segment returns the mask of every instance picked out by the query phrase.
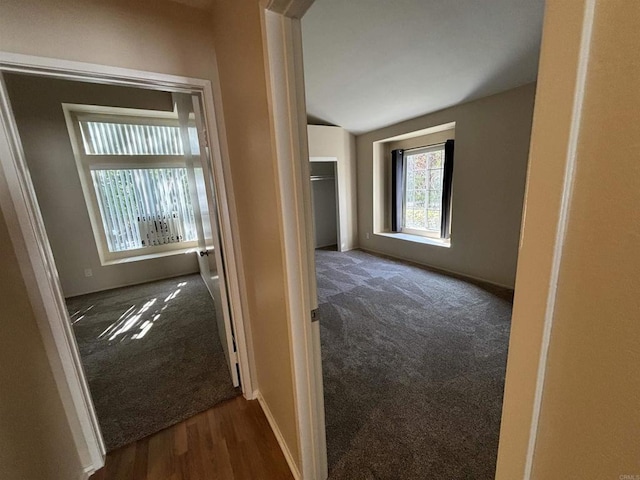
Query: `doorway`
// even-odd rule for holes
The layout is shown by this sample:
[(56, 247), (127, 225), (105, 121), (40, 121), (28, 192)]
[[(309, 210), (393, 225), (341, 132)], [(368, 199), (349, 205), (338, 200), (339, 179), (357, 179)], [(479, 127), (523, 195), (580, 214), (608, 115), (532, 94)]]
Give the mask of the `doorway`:
[(314, 161), (310, 165), (312, 192), (313, 213), (315, 237), (315, 249), (339, 250), (340, 226), (338, 203), (337, 172), (337, 162), (333, 161)]
[[(241, 393), (237, 350), (234, 337), (233, 320), (229, 284), (235, 274), (225, 261), (220, 218), (220, 194), (216, 190), (224, 181), (214, 176), (213, 145), (209, 144), (207, 130), (202, 91), (127, 85), (105, 85), (104, 78), (100, 82), (56, 79), (49, 75), (2, 74), (2, 95), (9, 109), (3, 112), (3, 120), (13, 122), (21, 139), (14, 161), (22, 160), (22, 174), (31, 196), (36, 222), (43, 224), (41, 246), (51, 257), (48, 266), (63, 324), (53, 335), (66, 335), (78, 376), (86, 405), (97, 443), (88, 447), (100, 455), (118, 446), (154, 432)], [(121, 406), (118, 418), (107, 418), (98, 405)], [(140, 372), (156, 374), (154, 378), (135, 378)], [(145, 401), (135, 402), (136, 394), (146, 394)], [(101, 465), (92, 452), (94, 468)]]

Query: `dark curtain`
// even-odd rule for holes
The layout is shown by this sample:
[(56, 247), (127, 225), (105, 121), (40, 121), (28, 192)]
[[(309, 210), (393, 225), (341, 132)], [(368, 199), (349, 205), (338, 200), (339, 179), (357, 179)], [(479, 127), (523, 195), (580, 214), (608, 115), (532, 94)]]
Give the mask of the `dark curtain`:
[(404, 151), (401, 149), (391, 151), (392, 175), (391, 208), (391, 232), (400, 232), (402, 227), (403, 206), (404, 186)]
[(441, 238), (446, 239), (450, 237), (451, 208), (452, 186), (454, 151), (454, 140), (447, 140), (445, 143), (445, 148), (444, 153), (445, 155), (442, 200), (441, 233)]

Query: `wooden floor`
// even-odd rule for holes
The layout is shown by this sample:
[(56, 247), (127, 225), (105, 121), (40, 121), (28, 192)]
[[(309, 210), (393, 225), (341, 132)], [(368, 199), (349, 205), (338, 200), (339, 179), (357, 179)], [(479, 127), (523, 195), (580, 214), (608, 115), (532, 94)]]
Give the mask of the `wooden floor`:
[(174, 426), (112, 452), (107, 455), (105, 467), (94, 474), (90, 480), (223, 480), (230, 479), (264, 480), (293, 479), (287, 463), (258, 401), (248, 401), (241, 397), (236, 397)]

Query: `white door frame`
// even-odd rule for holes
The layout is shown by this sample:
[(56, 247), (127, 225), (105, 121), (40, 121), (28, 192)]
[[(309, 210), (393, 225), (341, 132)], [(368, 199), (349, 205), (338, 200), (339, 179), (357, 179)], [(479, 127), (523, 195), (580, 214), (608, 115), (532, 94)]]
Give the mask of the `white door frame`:
[(244, 321), (241, 297), (241, 259), (234, 246), (238, 244), (236, 212), (228, 158), (226, 153), (222, 112), (214, 107), (214, 96), (211, 82), (207, 80), (64, 60), (0, 52), (0, 80), (3, 84), (0, 90), (0, 203), (43, 340), (47, 354), (85, 473), (90, 474), (104, 465), (105, 449), (78, 350), (72, 330), (53, 256), (45, 230), (20, 139), (2, 77), (3, 72), (24, 73), (56, 78), (152, 89), (176, 91), (202, 95), (207, 132), (210, 138), (211, 166), (214, 172), (223, 246), (228, 274), (230, 300), (244, 396), (251, 399), (256, 388), (253, 380), (250, 353), (247, 340), (250, 336), (249, 325)]
[(266, 76), (271, 124), (271, 135), (273, 139), (282, 234), (287, 294), (286, 298), (293, 366), (294, 389), (300, 459), (299, 471), (296, 465), (290, 465), (295, 477), (305, 480), (324, 480), (328, 477), (327, 463), (319, 322), (312, 322), (312, 312), (317, 306), (314, 248), (315, 242), (313, 224), (302, 52), (302, 41), (300, 19), (314, 0), (263, 0), (261, 10)]
[[(302, 471), (303, 480), (323, 480), (327, 478), (326, 447), (319, 334), (318, 325), (309, 323), (309, 309), (318, 307), (315, 292), (315, 265), (308, 246), (313, 244), (312, 212), (309, 191), (308, 156), (300, 20), (314, 0), (262, 0), (262, 6), (269, 11), (263, 14), (266, 63), (273, 137), (276, 143), (279, 190), (282, 213), (290, 322)], [(570, 124), (566, 155), (562, 158), (563, 178), (552, 193), (562, 200), (535, 207), (549, 213), (542, 221), (553, 219), (553, 239), (541, 254), (553, 259), (551, 270), (533, 261), (518, 270), (516, 285), (526, 284), (529, 279), (537, 277), (548, 284), (546, 289), (516, 293), (514, 312), (527, 296), (545, 306), (545, 315), (532, 327), (539, 335), (532, 339), (530, 331), (515, 324), (520, 320), (515, 317), (510, 343), (504, 403), (513, 415), (507, 416), (503, 412), (497, 478), (531, 478), (554, 310), (556, 290), (570, 203), (581, 109), (583, 99), (595, 0), (582, 0), (576, 3), (575, 13), (584, 15), (576, 79), (573, 91), (567, 93), (573, 97), (573, 111), (564, 119)], [(537, 225), (524, 213), (521, 244), (535, 240), (533, 232), (539, 229), (546, 232), (548, 225)], [(519, 385), (515, 379), (524, 375), (527, 391), (533, 393), (521, 402), (510, 384)], [(530, 161), (525, 202), (533, 189), (545, 188), (531, 183), (532, 165)], [(559, 45), (546, 46), (543, 33), (542, 53)], [(536, 108), (546, 109), (547, 104), (537, 101)], [(512, 464), (524, 466), (513, 471)], [(268, 12), (278, 14), (269, 18)], [(552, 72), (540, 72), (551, 76)]]

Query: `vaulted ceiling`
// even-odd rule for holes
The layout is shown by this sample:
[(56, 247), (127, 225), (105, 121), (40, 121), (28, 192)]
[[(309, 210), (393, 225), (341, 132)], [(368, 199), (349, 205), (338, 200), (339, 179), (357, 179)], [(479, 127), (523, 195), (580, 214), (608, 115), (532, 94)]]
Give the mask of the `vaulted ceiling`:
[(308, 115), (311, 122), (339, 125), (354, 133), (362, 133), (464, 102), (503, 91), (535, 81), (536, 77), (541, 36), (544, 0), (316, 0), (302, 20), (303, 46)]

